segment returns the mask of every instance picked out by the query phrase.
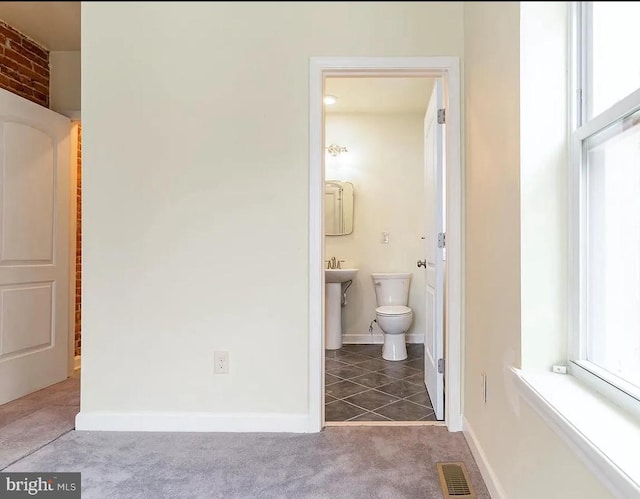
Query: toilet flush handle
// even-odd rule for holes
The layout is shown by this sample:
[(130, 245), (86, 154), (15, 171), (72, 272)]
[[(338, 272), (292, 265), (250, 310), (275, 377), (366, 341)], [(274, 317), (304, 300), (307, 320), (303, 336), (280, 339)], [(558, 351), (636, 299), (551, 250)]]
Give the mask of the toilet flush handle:
[(422, 267), (426, 268), (426, 259), (424, 260), (418, 260), (417, 263), (417, 268)]

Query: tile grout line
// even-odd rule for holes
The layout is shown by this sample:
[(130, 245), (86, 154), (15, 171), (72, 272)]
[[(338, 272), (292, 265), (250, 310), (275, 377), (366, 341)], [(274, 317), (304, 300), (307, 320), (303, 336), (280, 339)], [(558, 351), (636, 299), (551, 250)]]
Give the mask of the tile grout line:
[[(333, 402), (342, 401), (364, 410), (367, 412), (374, 412), (405, 399), (399, 399), (384, 405), (371, 410), (367, 409), (352, 402), (343, 399), (339, 399)], [(435, 413), (432, 407), (423, 406), (407, 400), (405, 401), (423, 408), (430, 409), (431, 413)], [(422, 417), (427, 417), (431, 415), (427, 413), (427, 415)], [(382, 417), (387, 417), (381, 414), (380, 414)], [(393, 419), (392, 419), (392, 421), (398, 421)], [(361, 416), (359, 415), (354, 417)]]
[[(388, 418), (383, 415), (379, 414), (374, 411), (368, 411), (358, 416), (355, 416), (346, 420), (346, 422), (352, 421), (356, 418), (363, 416), (367, 414), (376, 414), (376, 415), (381, 417), (384, 418), (384, 421), (396, 421)], [(368, 420), (363, 420), (363, 422), (368, 422)]]
[[(351, 394), (344, 397), (339, 398), (334, 396), (330, 394), (329, 395), (336, 399), (328, 403), (332, 403), (338, 401), (344, 401), (356, 406), (356, 404), (345, 399), (364, 393), (369, 390), (374, 390), (382, 394), (394, 397), (397, 399), (389, 404), (404, 400), (413, 404), (433, 410), (433, 407), (415, 402), (407, 399), (413, 397), (421, 393), (419, 392), (414, 393), (405, 397), (399, 397), (396, 395), (385, 392), (378, 390), (379, 387), (370, 387), (366, 390), (362, 391)], [(325, 405), (328, 404), (325, 401)], [(357, 385), (360, 386), (365, 386), (363, 385)]]
[[(351, 364), (343, 364), (347, 367), (353, 367), (364, 370), (370, 372), (382, 372), (388, 369), (393, 366), (386, 366), (382, 368), (375, 370), (364, 368), (357, 365)], [(408, 377), (423, 373), (423, 371), (407, 366), (401, 366), (407, 369), (409, 369), (416, 372), (412, 373), (404, 377)], [(336, 368), (325, 371), (325, 374), (331, 374), (335, 376), (331, 371), (337, 371), (338, 369), (342, 369), (342, 365), (341, 367)]]
[[(324, 373), (329, 374), (337, 378), (341, 381), (347, 381), (351, 382), (360, 386), (368, 386), (357, 382), (354, 379), (361, 376), (365, 376), (364, 374), (358, 375), (354, 378), (342, 378), (336, 375), (329, 372)], [(385, 374), (383, 374), (393, 381), (391, 381), (378, 386), (385, 386), (394, 382), (405, 381), (409, 377), (414, 376), (414, 374), (408, 376), (404, 378), (393, 378)], [(422, 386), (408, 381), (405, 382), (412, 384), (416, 386)], [(373, 374), (375, 373), (379, 373), (379, 371), (370, 371), (369, 373)], [(331, 386), (340, 382), (336, 382), (324, 386)], [(370, 388), (377, 388), (375, 387), (367, 387)]]

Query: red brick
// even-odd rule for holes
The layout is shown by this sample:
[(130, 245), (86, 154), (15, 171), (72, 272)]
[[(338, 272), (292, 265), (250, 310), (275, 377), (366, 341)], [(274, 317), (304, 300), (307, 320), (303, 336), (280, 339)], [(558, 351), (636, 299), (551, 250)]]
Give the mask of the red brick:
[(23, 38), (21, 42), (22, 47), (30, 52), (37, 58), (39, 58), (47, 62), (49, 58), (49, 51), (40, 45), (32, 41), (27, 38)]
[(0, 69), (4, 75), (8, 77), (10, 81), (11, 80), (20, 82), (20, 75), (18, 72), (4, 66), (5, 65), (0, 65)]
[(16, 91), (21, 93), (21, 94), (25, 93), (28, 89), (21, 83), (15, 80), (10, 78), (8, 84), (9, 88)]
[(49, 90), (47, 85), (44, 85), (39, 82), (35, 81), (32, 82), (32, 87), (34, 90), (46, 95), (47, 93), (48, 95), (48, 90)]
[(20, 66), (17, 62), (3, 54), (0, 58), (0, 66), (2, 66), (10, 69), (16, 71), (20, 68)]
[(7, 38), (19, 44), (21, 43), (24, 37), (18, 32), (13, 29), (6, 24), (0, 21), (0, 40)]
[[(77, 209), (76, 244), (76, 294), (79, 296), (76, 300), (76, 310), (77, 314), (81, 314), (81, 293), (82, 271), (82, 226), (81, 222), (82, 216), (81, 191), (82, 165), (81, 154), (81, 125), (78, 126), (77, 141), (77, 194), (76, 205)], [(76, 324), (76, 333), (77, 355), (79, 355), (81, 342), (80, 337), (81, 324)]]
[(48, 59), (46, 56), (44, 57), (35, 54), (31, 51), (25, 48), (23, 41), (23, 45), (11, 44), (11, 49), (20, 54), (26, 58), (30, 61), (34, 62), (38, 62), (38, 64), (44, 68), (48, 66)]
[(45, 93), (48, 92), (49, 82), (48, 77), (43, 76), (35, 72), (30, 69), (23, 67), (18, 68), (18, 70), (21, 74), (27, 77), (31, 81), (36, 82), (41, 85), (41, 87), (45, 89)]
[(48, 94), (44, 94), (36, 90), (33, 90), (33, 96), (35, 100), (34, 101), (40, 104), (45, 107), (49, 108), (49, 98)]
[(49, 53), (46, 49), (0, 20), (0, 86), (48, 108), (49, 102), (49, 87), (50, 83), (49, 60)]
[(20, 54), (14, 50), (9, 48), (5, 48), (5, 56), (13, 60), (21, 65), (27, 67), (25, 68), (32, 69), (32, 64), (30, 59)]
[(38, 60), (33, 60), (33, 70), (37, 73), (44, 77), (48, 80), (50, 75), (49, 62), (47, 61), (46, 60), (44, 65), (39, 63)]

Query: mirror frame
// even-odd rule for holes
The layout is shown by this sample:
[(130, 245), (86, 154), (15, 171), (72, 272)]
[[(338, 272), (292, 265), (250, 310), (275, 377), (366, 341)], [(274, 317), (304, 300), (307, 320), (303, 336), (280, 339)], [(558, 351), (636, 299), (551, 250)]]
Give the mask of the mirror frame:
[[(325, 236), (333, 236), (348, 235), (353, 232), (354, 208), (354, 185), (350, 182), (335, 180), (325, 180), (325, 207), (324, 230)], [(327, 230), (329, 225), (329, 218), (327, 215), (327, 209), (329, 206), (327, 194), (327, 186), (336, 186), (339, 190), (339, 194), (337, 198), (334, 202), (333, 213), (340, 212), (340, 218), (338, 222), (339, 226), (331, 231)]]

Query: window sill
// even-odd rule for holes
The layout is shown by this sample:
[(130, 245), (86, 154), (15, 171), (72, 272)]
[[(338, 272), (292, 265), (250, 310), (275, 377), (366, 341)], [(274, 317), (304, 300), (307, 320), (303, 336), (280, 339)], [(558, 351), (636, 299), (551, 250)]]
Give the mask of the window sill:
[(640, 468), (638, 464), (638, 454), (640, 447), (640, 421), (625, 412), (617, 406), (588, 388), (572, 376), (547, 372), (523, 370), (512, 367), (510, 371), (521, 396), (567, 443), (612, 493), (616, 497), (640, 497)]

